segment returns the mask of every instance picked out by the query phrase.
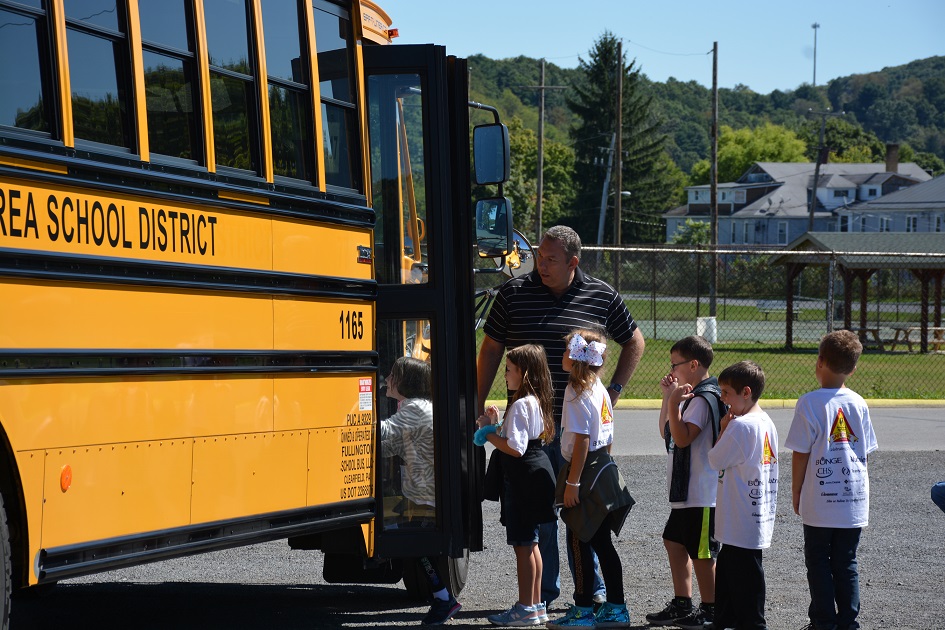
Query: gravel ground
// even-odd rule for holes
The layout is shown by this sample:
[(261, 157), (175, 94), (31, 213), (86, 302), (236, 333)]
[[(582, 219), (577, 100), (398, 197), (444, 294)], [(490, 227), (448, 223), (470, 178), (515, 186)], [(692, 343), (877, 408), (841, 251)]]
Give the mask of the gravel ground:
[[(41, 596), (15, 600), (11, 629), (63, 628), (302, 628), (401, 627), (416, 625), (427, 608), (409, 602), (399, 585), (326, 585), (321, 579), (321, 554), (290, 551), (283, 541), (175, 560), (63, 582)], [(945, 627), (940, 618), (945, 602), (945, 559), (941, 552), (945, 534), (945, 517), (928, 498), (932, 483), (945, 478), (945, 455), (941, 452), (879, 452), (871, 458), (871, 525), (863, 533), (859, 549), (861, 600), (860, 621), (864, 629), (885, 628), (935, 630)], [(672, 594), (668, 567), (660, 536), (669, 509), (665, 501), (664, 456), (625, 456), (616, 458), (637, 502), (616, 545), (623, 562), (627, 598), (634, 628), (646, 628), (644, 613), (659, 610)], [(805, 625), (808, 599), (802, 551), (802, 526), (790, 507), (791, 452), (781, 451), (781, 491), (773, 544), (764, 557), (767, 580), (767, 619), (771, 630), (797, 629)], [(512, 551), (504, 544), (504, 529), (498, 524), (497, 503), (484, 503), (487, 550), (473, 555), (468, 583), (460, 598), (463, 608), (449, 626), (487, 628), (486, 615), (508, 608), (517, 595)], [(562, 592), (568, 596), (573, 590), (566, 568), (562, 576)], [(553, 615), (562, 613), (568, 602), (559, 599), (552, 607)]]

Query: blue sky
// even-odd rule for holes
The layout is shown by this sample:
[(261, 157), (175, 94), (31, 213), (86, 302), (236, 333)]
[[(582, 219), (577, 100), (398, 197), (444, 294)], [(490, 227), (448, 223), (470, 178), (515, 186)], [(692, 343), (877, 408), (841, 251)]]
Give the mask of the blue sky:
[(634, 59), (652, 80), (663, 81), (670, 77), (711, 86), (713, 40), (719, 44), (719, 86), (729, 88), (741, 83), (760, 93), (793, 89), (814, 79), (814, 22), (821, 24), (817, 32), (817, 85), (844, 75), (870, 72), (945, 53), (945, 2), (938, 0), (794, 0), (787, 2), (716, 0), (577, 0), (376, 0), (388, 12), (401, 35), (394, 43), (434, 43), (446, 45), (448, 53), (464, 57), (478, 53), (497, 59), (522, 55), (545, 59), (563, 67), (574, 67), (606, 29), (622, 39), (629, 58)]

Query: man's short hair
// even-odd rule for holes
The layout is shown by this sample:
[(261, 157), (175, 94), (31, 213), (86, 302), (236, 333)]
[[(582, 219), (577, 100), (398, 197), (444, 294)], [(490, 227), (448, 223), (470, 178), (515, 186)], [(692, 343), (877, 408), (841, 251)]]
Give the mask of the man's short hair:
[(569, 259), (573, 256), (580, 259), (582, 245), (580, 237), (576, 231), (568, 226), (561, 225), (557, 225), (548, 229), (543, 235), (542, 240), (548, 238), (559, 242), (563, 247)]
[(746, 360), (727, 367), (719, 374), (718, 379), (720, 385), (729, 385), (735, 392), (740, 394), (746, 386), (750, 388), (752, 393), (752, 401), (757, 402), (761, 395), (765, 386), (765, 375), (762, 368), (756, 363), (752, 361)]
[(711, 344), (703, 336), (694, 335), (682, 339), (678, 341), (672, 346), (670, 351), (677, 353), (686, 360), (697, 360), (706, 370), (710, 367), (714, 357), (714, 353)]
[(832, 372), (849, 375), (854, 371), (863, 349), (862, 345), (856, 333), (848, 330), (838, 330), (824, 336), (819, 347), (819, 356)]

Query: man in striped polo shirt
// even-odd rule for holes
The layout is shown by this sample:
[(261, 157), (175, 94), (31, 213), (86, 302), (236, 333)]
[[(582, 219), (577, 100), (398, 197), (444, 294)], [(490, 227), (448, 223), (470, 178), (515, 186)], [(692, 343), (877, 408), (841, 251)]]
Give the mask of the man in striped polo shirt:
[[(505, 350), (531, 343), (542, 345), (545, 349), (555, 389), (554, 409), (556, 433), (555, 441), (546, 448), (556, 474), (562, 462), (559, 441), (562, 404), (568, 378), (561, 361), (566, 348), (565, 337), (572, 329), (582, 327), (604, 327), (611, 339), (622, 347), (608, 390), (614, 404), (639, 363), (645, 344), (643, 337), (622, 299), (611, 286), (586, 274), (579, 267), (582, 240), (574, 230), (565, 226), (554, 226), (546, 231), (536, 251), (536, 269), (528, 275), (508, 280), (499, 290), (484, 327), (485, 334), (477, 363), (479, 410), (481, 414)], [(541, 526), (539, 547), (543, 562), (542, 599), (550, 603), (560, 594), (557, 522)], [(604, 588), (599, 578), (594, 588)]]

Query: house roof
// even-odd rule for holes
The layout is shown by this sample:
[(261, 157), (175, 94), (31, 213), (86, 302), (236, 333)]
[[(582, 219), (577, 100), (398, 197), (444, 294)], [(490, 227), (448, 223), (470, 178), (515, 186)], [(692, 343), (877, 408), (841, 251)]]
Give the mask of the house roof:
[[(815, 164), (807, 162), (793, 163), (771, 162), (756, 162), (734, 183), (719, 184), (720, 188), (743, 188), (779, 185), (776, 189), (734, 213), (730, 216), (739, 219), (774, 218), (797, 218), (809, 216), (808, 193), (815, 169)], [(931, 176), (915, 163), (899, 163), (897, 173), (885, 173), (886, 164), (880, 163), (829, 163), (821, 166), (820, 179), (820, 188), (856, 188), (860, 180), (865, 181), (872, 177), (886, 176), (880, 182), (897, 175), (919, 182), (931, 180)], [(766, 182), (749, 182), (751, 175), (764, 172), (772, 181)], [(685, 216), (688, 212), (688, 206), (681, 206), (686, 209), (675, 208), (667, 212), (665, 216)], [(815, 211), (815, 217), (833, 216), (831, 212), (821, 209)]]
[(836, 259), (838, 263), (849, 269), (945, 269), (945, 238), (935, 233), (897, 233), (893, 232), (871, 233), (813, 232), (804, 234), (789, 245), (786, 249), (801, 252), (810, 252), (810, 256), (781, 254), (771, 259), (770, 264), (802, 263), (812, 265), (829, 265), (827, 253), (838, 252)]
[[(874, 211), (945, 211), (945, 174), (935, 178), (883, 196), (874, 200), (858, 204), (850, 209), (863, 212)], [(939, 239), (945, 241), (940, 234)]]

